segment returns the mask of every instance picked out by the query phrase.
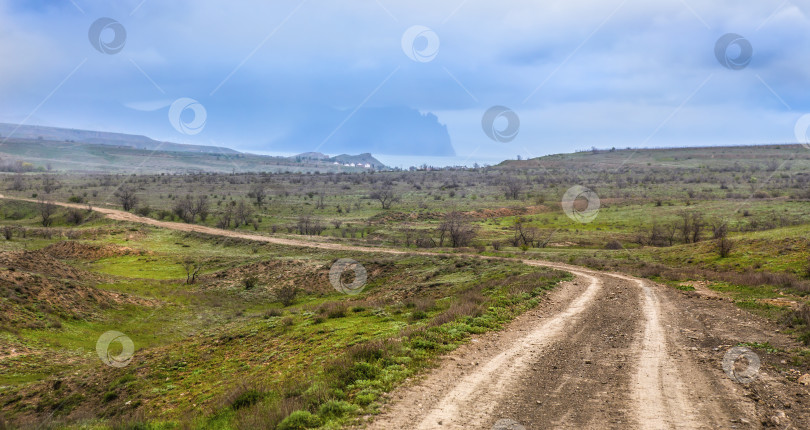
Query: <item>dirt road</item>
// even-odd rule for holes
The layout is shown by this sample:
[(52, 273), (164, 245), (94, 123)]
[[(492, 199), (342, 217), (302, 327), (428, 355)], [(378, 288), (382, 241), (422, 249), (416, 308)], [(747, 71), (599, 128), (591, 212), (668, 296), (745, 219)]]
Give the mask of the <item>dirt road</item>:
[[(740, 311), (730, 302), (714, 297), (688, 294), (641, 279), (556, 263), (527, 260), (526, 264), (558, 268), (573, 273), (577, 278), (548, 294), (540, 306), (516, 319), (506, 330), (479, 336), (449, 355), (434, 370), (394, 391), (380, 415), (369, 417), (364, 425), (370, 429), (492, 429), (505, 430), (561, 428), (594, 429), (601, 428), (630, 429), (755, 428), (810, 429), (810, 391), (764, 368), (759, 371), (754, 382), (743, 384), (732, 379), (721, 368), (725, 353), (740, 342), (768, 342), (780, 348), (794, 344), (767, 321)], [(112, 219), (146, 224), (169, 229), (240, 238), (283, 245), (366, 252), (406, 253), (402, 251), (261, 236), (189, 224), (159, 221), (112, 209), (93, 208)], [(62, 204), (83, 209), (87, 206)]]

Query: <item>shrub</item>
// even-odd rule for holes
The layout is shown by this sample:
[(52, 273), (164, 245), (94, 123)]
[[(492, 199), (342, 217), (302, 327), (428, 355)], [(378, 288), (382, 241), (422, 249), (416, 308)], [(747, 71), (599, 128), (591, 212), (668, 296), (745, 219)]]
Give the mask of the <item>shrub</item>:
[(729, 256), (735, 244), (735, 242), (725, 237), (717, 240), (717, 247), (720, 258), (725, 258)]
[(258, 280), (259, 279), (254, 276), (250, 276), (243, 279), (242, 281), (243, 287), (244, 285), (245, 290), (251, 290), (257, 286)]
[(324, 314), (330, 319), (346, 317), (347, 313), (347, 307), (344, 303), (331, 302), (323, 305), (319, 308), (319, 313)]
[(340, 418), (347, 414), (355, 409), (349, 402), (332, 400), (323, 404), (319, 409), (318, 414), (325, 419)]
[(136, 209), (135, 212), (137, 215), (144, 216), (144, 217), (149, 216), (152, 211), (151, 207), (147, 205), (145, 205)]
[(283, 315), (283, 311), (279, 309), (270, 309), (265, 312), (264, 314), (264, 318), (266, 319), (274, 317), (278, 317)]
[(318, 427), (321, 423), (317, 416), (314, 415), (307, 411), (299, 410), (291, 414), (278, 425), (278, 430), (300, 430)]
[(281, 302), (283, 306), (288, 307), (294, 303), (298, 292), (297, 288), (291, 285), (283, 285), (276, 293), (277, 300)]
[(610, 250), (616, 250), (623, 249), (623, 247), (621, 243), (617, 240), (611, 240), (605, 245), (605, 249)]
[(234, 410), (237, 410), (246, 407), (251, 406), (256, 403), (263, 398), (263, 394), (255, 389), (247, 389), (236, 396), (236, 398), (232, 401), (231, 406)]
[(70, 224), (78, 225), (84, 222), (84, 215), (81, 210), (77, 209), (69, 209), (67, 213), (66, 218), (67, 222), (72, 223)]

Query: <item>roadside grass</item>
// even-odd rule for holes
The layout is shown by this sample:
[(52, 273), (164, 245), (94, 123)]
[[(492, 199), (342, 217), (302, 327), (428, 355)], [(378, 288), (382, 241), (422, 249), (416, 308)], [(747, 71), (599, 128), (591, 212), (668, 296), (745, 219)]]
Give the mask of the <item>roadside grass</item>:
[[(8, 416), (31, 417), (52, 412), (55, 424), (76, 428), (107, 428), (119, 421), (141, 422), (147, 428), (170, 428), (188, 424), (198, 428), (270, 428), (268, 417), (284, 428), (317, 424), (333, 429), (377, 410), (385, 392), (434, 363), (437, 357), (470, 339), (469, 335), (499, 328), (519, 314), (536, 305), (543, 293), (570, 275), (511, 262), (492, 262), (452, 256), (402, 256), (357, 254), (279, 246), (144, 228), (136, 231), (125, 225), (86, 243), (115, 243), (150, 252), (145, 255), (122, 255), (95, 260), (67, 259), (70, 264), (105, 278), (96, 288), (130, 294), (154, 301), (154, 306), (127, 305), (100, 311), (92, 320), (63, 320), (59, 328), (0, 333), (2, 338), (36, 352), (1, 361), (0, 392)], [(270, 296), (249, 296), (252, 292), (210, 289), (218, 284), (187, 285), (177, 261), (188, 257), (213, 261), (209, 274), (271, 259), (315, 264), (324, 275), (333, 260), (346, 257), (362, 261), (372, 275), (360, 296), (341, 296), (327, 284), (301, 293), (293, 305), (284, 308)], [(100, 365), (94, 342), (106, 330), (121, 330), (134, 341), (136, 351), (133, 363), (121, 370)], [(78, 381), (88, 378), (96, 383), (89, 386)], [(61, 388), (48, 394), (57, 380)], [(73, 417), (97, 416), (76, 422)], [(36, 243), (40, 248), (57, 239)]]

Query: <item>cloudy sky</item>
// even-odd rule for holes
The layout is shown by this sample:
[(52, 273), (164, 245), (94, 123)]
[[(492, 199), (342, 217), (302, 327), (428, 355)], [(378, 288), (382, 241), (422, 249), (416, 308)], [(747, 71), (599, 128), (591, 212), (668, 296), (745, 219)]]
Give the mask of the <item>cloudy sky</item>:
[[(216, 1), (212, 0), (0, 0), (0, 121), (143, 134), (159, 140), (228, 146), (241, 150), (266, 153), (368, 149), (390, 164), (489, 162), (590, 148), (741, 144), (796, 141), (795, 124), (810, 108), (810, 0), (711, 1), (675, 0), (444, 1), (345, 0)], [(410, 146), (395, 140), (383, 149), (399, 157), (386, 157), (373, 142), (381, 132), (421, 141)], [(446, 127), (450, 151), (430, 151), (430, 145), (440, 145)], [(730, 32), (740, 36), (726, 39), (718, 59), (717, 41)], [(487, 113), (494, 105), (506, 108)]]

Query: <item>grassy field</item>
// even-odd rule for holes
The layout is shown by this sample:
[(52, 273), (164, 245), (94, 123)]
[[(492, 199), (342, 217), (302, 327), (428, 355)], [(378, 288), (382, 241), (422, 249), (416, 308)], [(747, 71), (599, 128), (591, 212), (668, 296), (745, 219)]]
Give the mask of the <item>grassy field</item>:
[[(375, 412), (382, 395), (473, 335), (497, 328), (537, 303), (543, 293), (568, 275), (513, 263), (471, 259), (458, 253), (559, 261), (646, 277), (684, 291), (707, 289), (730, 298), (742, 309), (773, 319), (798, 339), (810, 344), (810, 150), (787, 146), (597, 151), (507, 162), (490, 168), (400, 171), (346, 174), (230, 174), (82, 175), (59, 173), (5, 174), (4, 195), (40, 199), (39, 204), (0, 200), (0, 242), (3, 319), (0, 323), (0, 339), (6, 352), (0, 358), (0, 405), (7, 418), (25, 424), (44, 422), (102, 428), (133, 420), (155, 427), (240, 428), (281, 428), (339, 428)], [(45, 223), (42, 210), (52, 201), (120, 209), (125, 202), (133, 213), (162, 220), (194, 223), (281, 237), (440, 253), (436, 257), (363, 254), (286, 247), (110, 222), (91, 210), (55, 208)], [(131, 337), (137, 351), (129, 365), (119, 369), (101, 364), (94, 348), (98, 337), (110, 329)], [(330, 285), (329, 269), (340, 258), (356, 259), (368, 272), (368, 282), (359, 296), (342, 295)], [(581, 223), (565, 214), (562, 196), (574, 185), (589, 187), (600, 198), (599, 210), (592, 222)], [(187, 268), (200, 268), (195, 283), (187, 283)], [(807, 351), (794, 351), (796, 361), (810, 357)], [(571, 204), (581, 212), (587, 203), (578, 199)], [(205, 211), (188, 212), (202, 200)], [(295, 300), (283, 299), (294, 288)]]
[[(569, 275), (513, 263), (494, 263), (451, 256), (395, 258), (387, 255), (359, 255), (287, 248), (96, 221), (77, 229), (80, 239), (64, 242), (60, 234), (38, 239), (31, 230), (26, 237), (3, 242), (3, 254), (31, 261), (38, 269), (22, 269), (6, 263), (3, 271), (40, 277), (51, 284), (26, 303), (16, 302), (15, 285), (4, 287), (2, 344), (17, 355), (0, 357), (0, 397), (6, 417), (20, 423), (101, 428), (140, 421), (153, 427), (187, 425), (202, 428), (296, 428), (299, 421), (335, 428), (375, 411), (381, 395), (475, 334), (495, 329), (537, 303), (542, 294)], [(360, 295), (349, 296), (335, 291), (326, 276), (336, 258), (354, 258), (367, 269), (368, 281)], [(99, 335), (111, 329), (130, 337), (136, 349), (131, 364), (121, 369), (102, 365), (94, 349)], [(60, 304), (65, 300), (59, 293), (62, 287), (100, 290), (100, 295), (79, 314), (76, 302), (44, 309), (43, 302)], [(196, 283), (187, 285), (182, 264), (188, 258), (206, 263)], [(299, 292), (293, 303), (280, 303), (278, 289), (294, 284)], [(43, 268), (55, 257), (63, 264)], [(15, 222), (20, 227), (32, 220), (26, 217)]]

